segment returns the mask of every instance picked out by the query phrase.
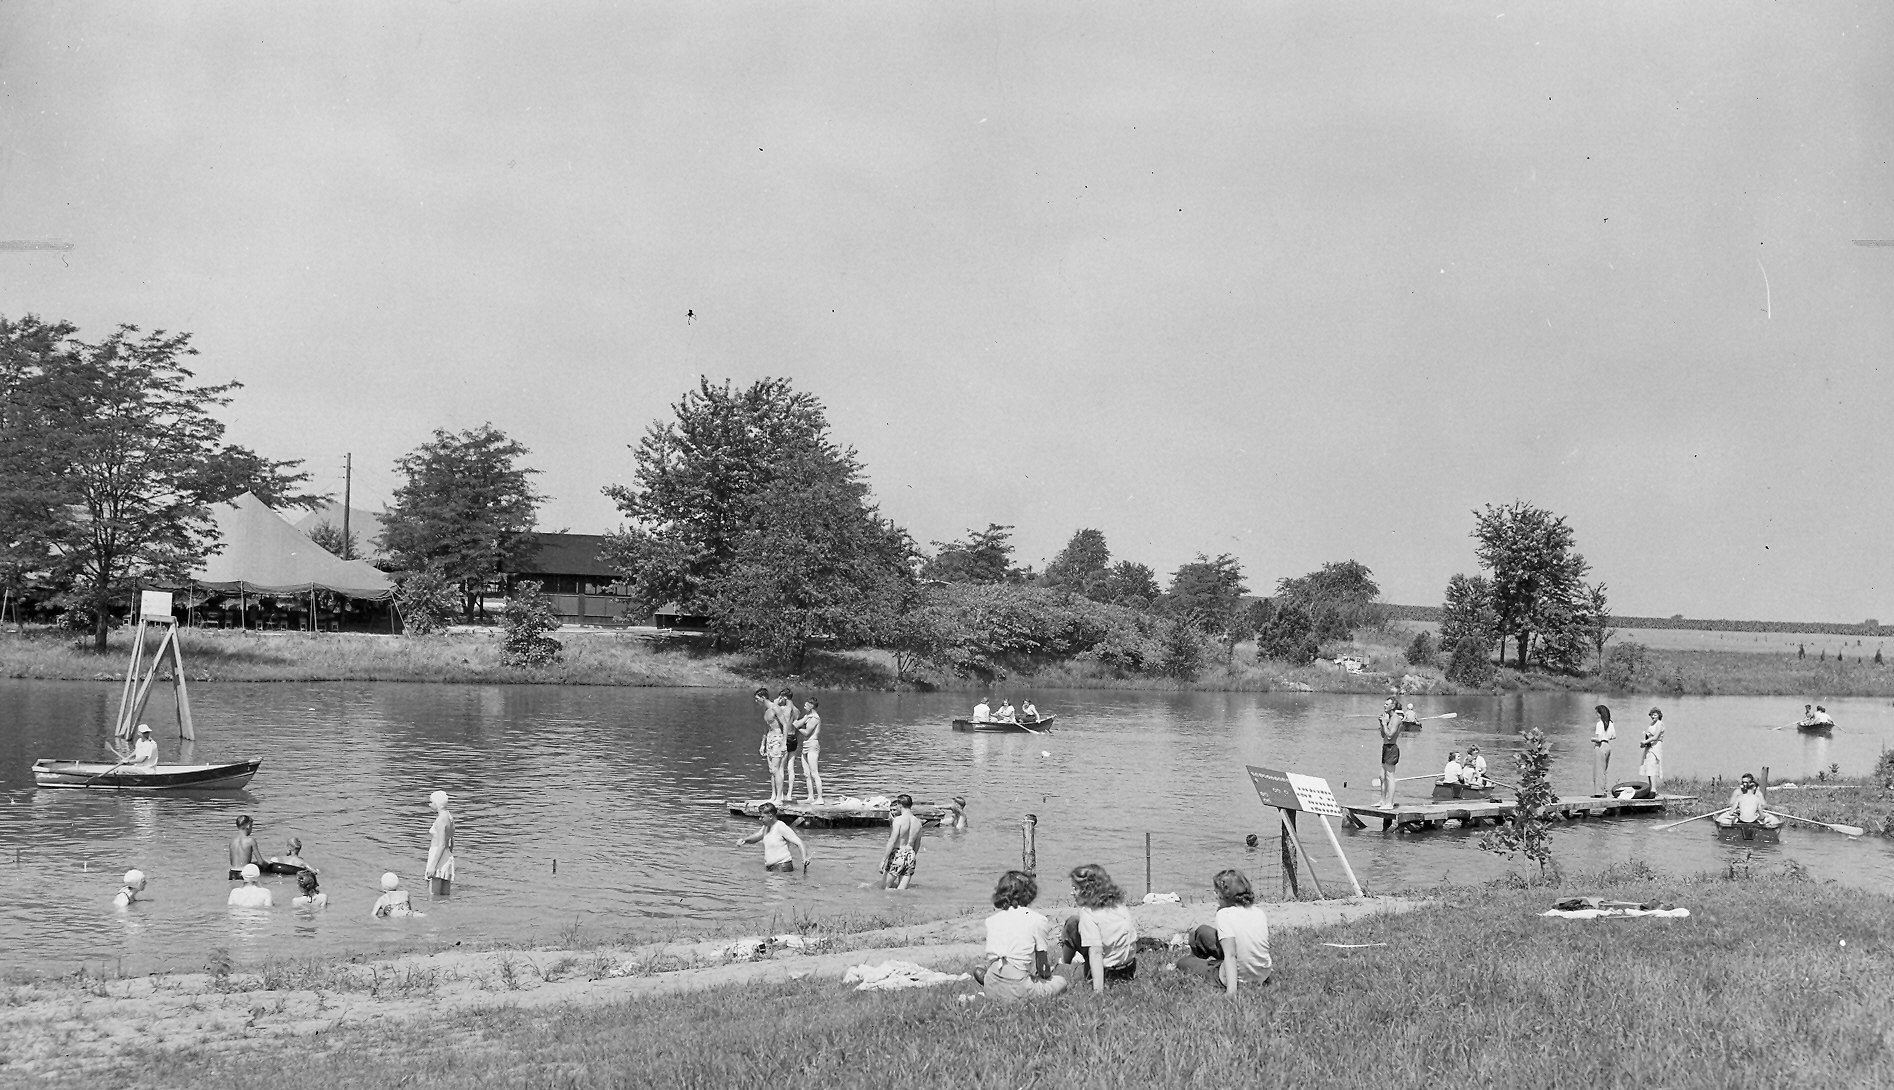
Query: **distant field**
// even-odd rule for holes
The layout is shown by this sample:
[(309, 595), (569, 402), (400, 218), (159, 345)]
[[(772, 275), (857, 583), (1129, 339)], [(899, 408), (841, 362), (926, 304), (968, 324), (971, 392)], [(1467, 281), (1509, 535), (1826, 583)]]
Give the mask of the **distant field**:
[[(1808, 658), (1817, 659), (1825, 653), (1830, 660), (1840, 653), (1851, 661), (1857, 658), (1871, 660), (1877, 649), (1884, 647), (1884, 655), (1894, 656), (1894, 638), (1835, 635), (1831, 633), (1720, 631), (1673, 628), (1617, 628), (1611, 643), (1636, 642), (1657, 650), (1737, 652), (1794, 656), (1799, 646), (1805, 648)], [(1425, 630), (1438, 634), (1438, 624), (1409, 621), (1405, 625), (1411, 630)]]

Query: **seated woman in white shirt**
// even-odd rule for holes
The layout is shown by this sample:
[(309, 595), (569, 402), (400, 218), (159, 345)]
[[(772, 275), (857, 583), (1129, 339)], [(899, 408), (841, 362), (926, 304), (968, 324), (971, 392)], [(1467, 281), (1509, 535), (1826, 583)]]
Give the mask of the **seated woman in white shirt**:
[(1057, 995), (1068, 988), (1067, 978), (1051, 973), (1048, 918), (1028, 906), (1036, 899), (1038, 889), (1033, 877), (1023, 872), (1011, 869), (1001, 877), (991, 898), (997, 911), (985, 919), (986, 941), (983, 965), (973, 972), (990, 998), (1004, 1002)]
[(1209, 977), (1224, 987), (1227, 995), (1234, 997), (1240, 981), (1266, 983), (1273, 970), (1266, 914), (1262, 906), (1256, 904), (1253, 887), (1243, 871), (1229, 869), (1218, 873), (1212, 882), (1220, 904), (1212, 925), (1201, 925), (1192, 932), (1190, 939), (1191, 954), (1177, 962), (1178, 969)]
[(1441, 778), (1441, 783), (1461, 783), (1464, 767), (1461, 763), (1458, 751), (1450, 751)]
[(1074, 869), (1071, 874), (1074, 901), (1079, 907), (1078, 914), (1066, 918), (1063, 929), (1061, 961), (1068, 963), (1079, 957), (1083, 965), (1082, 976), (1075, 977), (1075, 984), (1089, 978), (1095, 990), (1102, 991), (1106, 984), (1132, 980), (1136, 970), (1137, 928), (1121, 890), (1101, 865), (1087, 864)]

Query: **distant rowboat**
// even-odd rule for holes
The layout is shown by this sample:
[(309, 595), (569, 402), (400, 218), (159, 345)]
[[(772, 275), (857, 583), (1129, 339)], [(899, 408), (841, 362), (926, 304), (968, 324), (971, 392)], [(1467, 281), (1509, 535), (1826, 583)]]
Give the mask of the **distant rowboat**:
[(244, 788), (260, 767), (261, 759), (218, 764), (163, 764), (146, 768), (134, 768), (110, 763), (47, 759), (41, 758), (33, 766), (36, 785), (42, 788), (85, 788), (131, 790), (189, 790), (196, 791), (235, 790)]
[(952, 721), (952, 730), (960, 732), (1029, 733), (1041, 733), (1050, 730), (1056, 716), (1047, 716), (1031, 721), (1013, 721), (956, 719)]

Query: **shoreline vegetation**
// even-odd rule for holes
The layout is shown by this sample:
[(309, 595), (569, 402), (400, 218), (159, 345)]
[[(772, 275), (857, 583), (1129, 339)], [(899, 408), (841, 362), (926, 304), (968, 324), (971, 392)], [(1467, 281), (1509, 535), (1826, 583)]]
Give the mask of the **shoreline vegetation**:
[[(873, 649), (810, 652), (799, 675), (787, 675), (742, 652), (715, 651), (686, 636), (605, 629), (561, 629), (554, 634), (564, 644), (560, 661), (527, 668), (502, 662), (502, 628), (464, 627), (434, 637), (183, 629), (180, 635), (189, 679), (194, 682), (309, 682), (354, 681), (742, 688), (789, 676), (823, 689), (880, 691), (988, 688), (986, 681), (943, 676), (900, 677), (893, 654)], [(1119, 675), (1096, 663), (1061, 658), (1026, 663), (998, 684), (1039, 688), (1212, 691), (1461, 694), (1531, 691), (1605, 691), (1676, 695), (1776, 695), (1801, 698), (1894, 696), (1894, 666), (1751, 651), (1643, 648), (1631, 685), (1608, 686), (1597, 674), (1566, 675), (1498, 668), (1490, 686), (1477, 688), (1451, 683), (1436, 665), (1407, 663), (1404, 650), (1414, 634), (1400, 624), (1323, 648), (1324, 658), (1300, 668), (1257, 656), (1253, 643), (1238, 645), (1226, 659), (1210, 661), (1193, 680)], [(115, 631), (102, 654), (55, 627), (27, 627), (0, 634), (0, 678), (121, 681), (131, 632)], [(1361, 669), (1347, 670), (1337, 659), (1354, 659)]]
[[(973, 1087), (1247, 1085), (1262, 1071), (1286, 1085), (1726, 1086), (1737, 1085), (1888, 1085), (1894, 1074), (1894, 916), (1884, 895), (1806, 879), (1793, 862), (1744, 868), (1742, 875), (1663, 876), (1635, 860), (1554, 886), (1430, 890), (1425, 901), (1388, 898), (1269, 906), (1276, 971), (1270, 983), (1229, 997), (1200, 981), (1167, 971), (1172, 936), (1215, 910), (1209, 901), (1134, 907), (1144, 942), (1136, 980), (1094, 996), (1088, 988), (1023, 1006), (998, 1007), (966, 981), (893, 994), (855, 992), (840, 979), (847, 966), (903, 960), (960, 973), (979, 958), (980, 916), (855, 932), (803, 921), (792, 935), (628, 948), (590, 941), (574, 927), (551, 948), (470, 952), (449, 948), (379, 960), (311, 959), (154, 977), (99, 975), (8, 981), (0, 989), (0, 1074), (58, 1082), (250, 1088), (259, 1071), (293, 1056), (297, 1081), (331, 1088), (625, 1085), (880, 1088), (897, 1072), (921, 1084)], [(1689, 917), (1579, 921), (1540, 914), (1575, 895), (1684, 907)]]

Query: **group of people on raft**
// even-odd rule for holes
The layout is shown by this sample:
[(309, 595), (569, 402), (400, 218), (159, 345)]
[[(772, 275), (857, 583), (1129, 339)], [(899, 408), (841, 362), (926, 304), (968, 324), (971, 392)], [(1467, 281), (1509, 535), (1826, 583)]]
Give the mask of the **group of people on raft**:
[(759, 750), (769, 769), (771, 784), (771, 802), (780, 804), (793, 800), (798, 759), (803, 767), (808, 803), (823, 802), (823, 785), (819, 764), (822, 722), (818, 711), (819, 701), (812, 697), (805, 701), (798, 716), (793, 692), (785, 687), (773, 700), (766, 688), (758, 687), (752, 697), (762, 710), (764, 731)]

